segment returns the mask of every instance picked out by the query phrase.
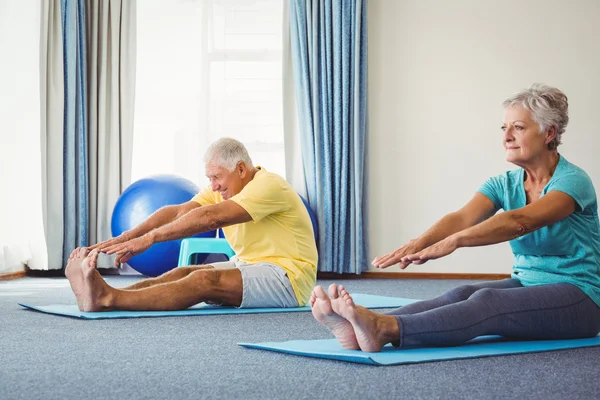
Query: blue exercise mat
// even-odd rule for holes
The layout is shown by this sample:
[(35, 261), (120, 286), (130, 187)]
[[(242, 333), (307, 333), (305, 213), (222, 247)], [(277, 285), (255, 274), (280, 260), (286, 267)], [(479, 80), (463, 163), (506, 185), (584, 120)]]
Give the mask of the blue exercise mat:
[[(240, 308), (209, 305), (202, 303), (193, 307), (184, 310), (174, 311), (119, 311), (97, 312), (81, 312), (76, 305), (63, 305), (57, 304), (45, 306), (37, 306), (19, 303), (23, 307), (40, 312), (57, 315), (85, 319), (103, 319), (126, 318), (159, 317), (181, 316), (204, 315), (239, 314), (270, 313), (293, 312), (305, 312), (311, 310), (309, 306), (292, 308)], [(377, 308), (397, 308), (411, 303), (418, 300), (401, 298), (356, 293), (352, 295), (355, 303), (364, 307), (372, 309)]]
[(471, 341), (464, 345), (449, 347), (429, 347), (398, 349), (388, 344), (378, 353), (369, 353), (356, 350), (344, 350), (336, 339), (314, 340), (301, 340), (282, 342), (246, 343), (239, 343), (239, 345), (247, 348), (273, 351), (296, 355), (337, 360), (374, 365), (395, 365), (461, 359), (540, 352), (600, 346), (600, 336), (586, 339), (562, 340), (520, 341), (510, 340), (497, 336), (482, 336)]

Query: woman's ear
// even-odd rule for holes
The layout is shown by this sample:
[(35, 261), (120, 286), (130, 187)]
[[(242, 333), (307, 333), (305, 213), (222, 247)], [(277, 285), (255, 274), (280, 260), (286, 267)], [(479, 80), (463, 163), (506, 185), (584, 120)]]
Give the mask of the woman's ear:
[(553, 141), (557, 136), (556, 126), (553, 126), (549, 128), (546, 133), (545, 144), (547, 145)]

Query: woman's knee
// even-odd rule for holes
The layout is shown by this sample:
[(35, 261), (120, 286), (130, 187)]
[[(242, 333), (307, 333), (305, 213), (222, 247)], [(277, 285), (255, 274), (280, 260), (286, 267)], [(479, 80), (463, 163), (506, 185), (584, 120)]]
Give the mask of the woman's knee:
[(444, 293), (440, 297), (447, 301), (452, 303), (465, 300), (469, 298), (473, 293), (477, 291), (477, 288), (471, 285), (463, 285), (454, 288)]
[(488, 304), (490, 304), (498, 298), (498, 293), (499, 289), (487, 288), (481, 288), (473, 292), (469, 299), (469, 300), (478, 301)]

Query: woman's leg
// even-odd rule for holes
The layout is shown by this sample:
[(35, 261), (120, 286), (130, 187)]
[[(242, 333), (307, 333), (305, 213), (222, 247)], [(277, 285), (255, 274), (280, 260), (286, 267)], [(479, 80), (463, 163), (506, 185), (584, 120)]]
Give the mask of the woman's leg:
[(500, 289), (522, 287), (521, 283), (516, 279), (504, 279), (496, 281), (487, 281), (474, 284), (464, 285), (451, 289), (436, 298), (416, 302), (388, 312), (389, 315), (396, 315), (415, 314), (430, 310), (447, 305), (459, 302), (467, 299), (477, 291), (484, 288)]
[(475, 337), (483, 335), (495, 335), (531, 339), (566, 339), (596, 336), (600, 330), (600, 308), (584, 293), (576, 286), (564, 283), (527, 287), (505, 288), (483, 288), (474, 292), (468, 299), (415, 314), (394, 315), (398, 322), (400, 333), (400, 346), (445, 345), (461, 344)]

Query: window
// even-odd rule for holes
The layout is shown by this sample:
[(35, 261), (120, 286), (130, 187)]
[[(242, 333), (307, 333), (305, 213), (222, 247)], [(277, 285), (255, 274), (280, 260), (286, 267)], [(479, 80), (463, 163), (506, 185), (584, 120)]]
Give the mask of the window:
[(203, 154), (210, 143), (222, 136), (234, 137), (246, 145), (255, 164), (286, 177), (283, 138), (282, 75), (282, 50), (283, 2), (279, 0), (144, 0), (137, 5), (137, 68), (132, 181), (157, 173), (171, 173), (186, 177), (202, 187), (207, 183), (204, 173)]

